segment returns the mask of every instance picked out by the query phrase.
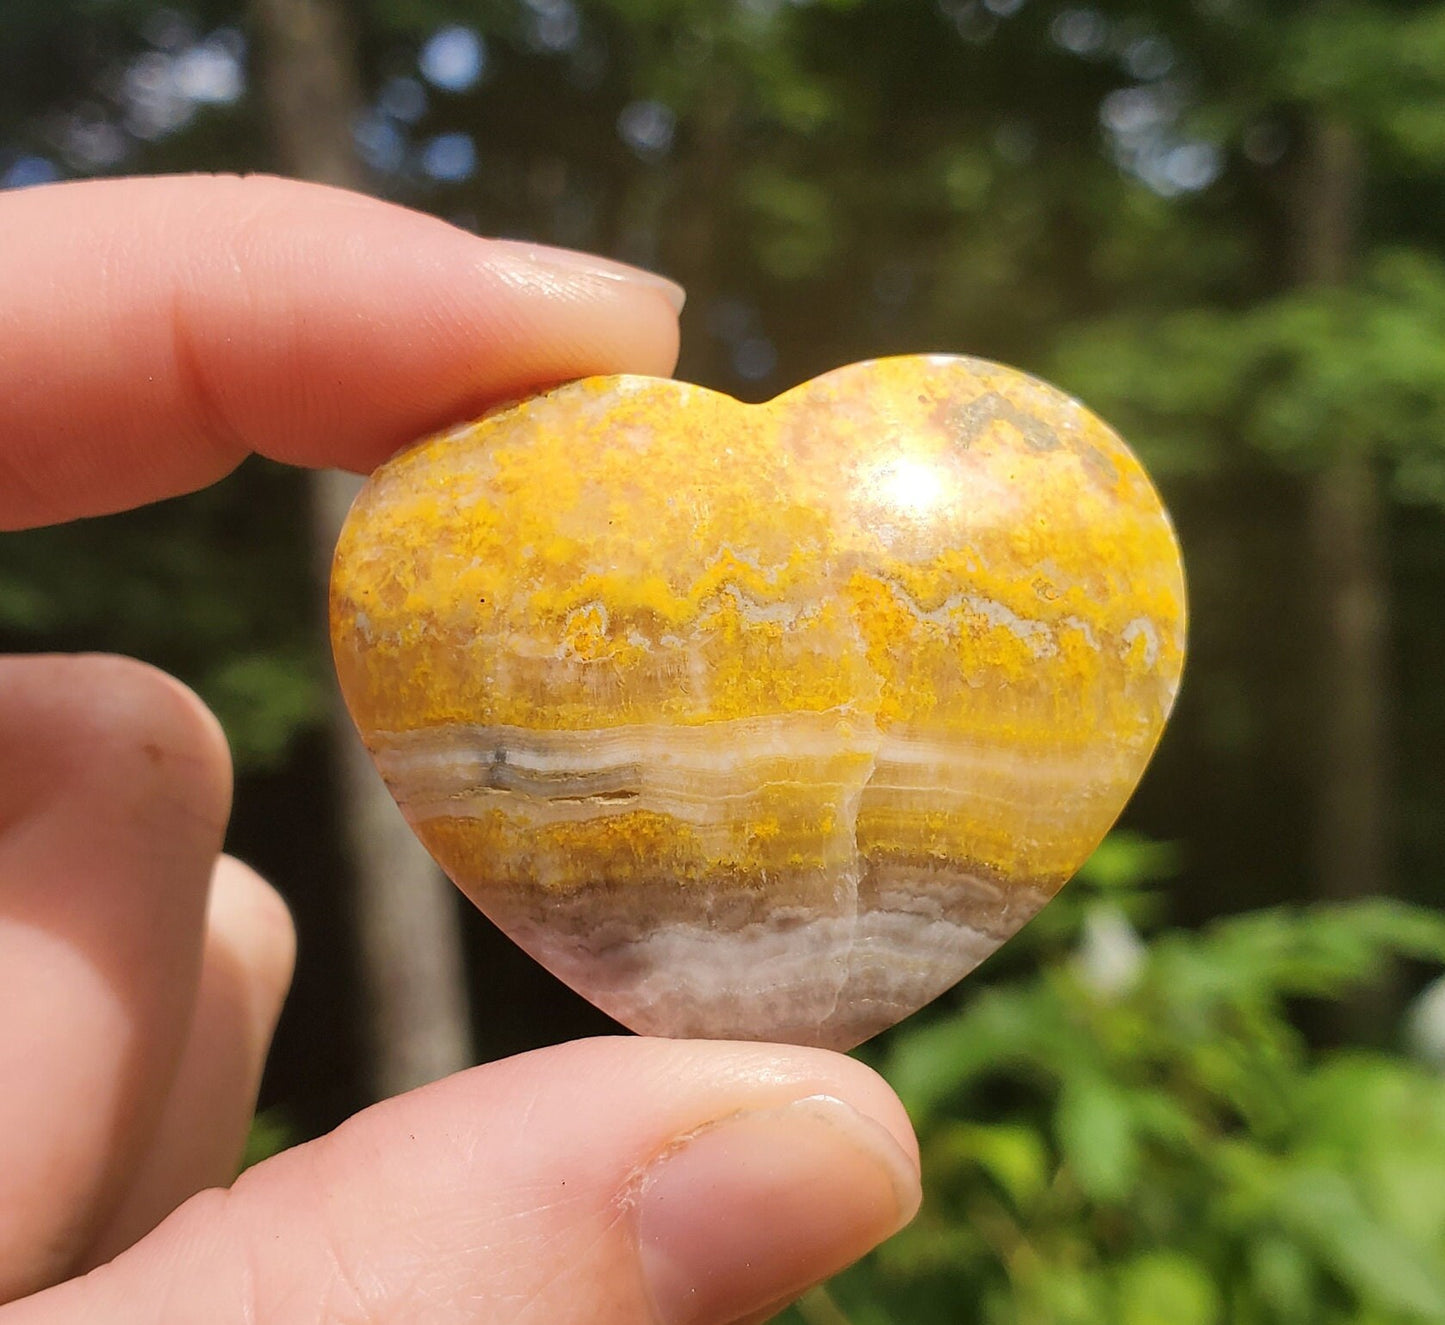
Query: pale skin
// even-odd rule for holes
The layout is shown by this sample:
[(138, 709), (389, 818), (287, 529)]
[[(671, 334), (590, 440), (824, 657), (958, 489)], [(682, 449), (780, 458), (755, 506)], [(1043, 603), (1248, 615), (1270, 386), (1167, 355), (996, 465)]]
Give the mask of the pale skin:
[[(229, 756), (219, 726), (187, 689), (138, 662), (89, 655), (0, 661), (0, 1304), (0, 1325), (308, 1325), (329, 1322), (519, 1325), (716, 1325), (762, 1319), (896, 1230), (918, 1207), (918, 1151), (903, 1107), (879, 1077), (846, 1057), (802, 1048), (634, 1039), (585, 1040), (479, 1068), (370, 1108), (330, 1135), (279, 1156), (232, 1182), (271, 1033), (291, 976), (295, 941), (284, 902), (254, 871), (219, 853), (232, 792)], [(348, 194), (278, 180), (193, 178), (77, 184), (0, 194), (0, 531), (125, 509), (216, 482), (253, 451), (290, 464), (368, 471), (408, 440), (539, 386), (594, 372), (669, 373), (676, 359), (678, 290), (628, 269), (480, 240), (423, 216)]]

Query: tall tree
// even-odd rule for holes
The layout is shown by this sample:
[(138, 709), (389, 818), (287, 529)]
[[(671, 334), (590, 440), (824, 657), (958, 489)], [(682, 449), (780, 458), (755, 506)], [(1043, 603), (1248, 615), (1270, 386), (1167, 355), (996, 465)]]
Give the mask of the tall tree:
[[(1390, 848), (1385, 818), (1389, 795), (1387, 730), (1389, 591), (1384, 544), (1385, 504), (1378, 473), (1380, 458), (1353, 438), (1322, 438), (1331, 451), (1311, 484), (1309, 511), (1322, 618), (1317, 692), (1319, 785), (1314, 828), (1316, 887), (1322, 896), (1335, 900), (1386, 893), (1390, 880)], [(1296, 262), (1297, 279), (1302, 287), (1344, 287), (1356, 274), (1365, 165), (1357, 130), (1342, 119), (1317, 112), (1306, 124), (1298, 170)], [(1385, 1024), (1378, 997), (1349, 1007), (1358, 1031)]]
[[(460, 1069), (472, 1060), (456, 894), (414, 838), (362, 747), (338, 694), (332, 693), (332, 739), (354, 882), (376, 1093), (387, 1097)], [(347, 16), (338, 0), (253, 0), (253, 18), (262, 46), (264, 102), (279, 162), (286, 174), (358, 190), (368, 183), (353, 148), (351, 127), (362, 100)], [(324, 587), (337, 534), (359, 486), (351, 475), (320, 471), (309, 482), (318, 578)]]
[[(1070, 382), (1117, 412), (1141, 438), (1237, 484), (1266, 465), (1297, 499), (1300, 529), (1288, 537), (1300, 555), (1262, 558), (1246, 573), (1262, 585), (1273, 580), (1249, 644), (1273, 653), (1299, 697), (1279, 692), (1299, 717), (1287, 738), (1299, 752), (1297, 782), (1311, 789), (1309, 871), (1311, 890), (1330, 899), (1389, 891), (1396, 883), (1390, 806), (1398, 799), (1389, 710), (1392, 686), (1390, 525), (1401, 520), (1400, 496), (1439, 502), (1438, 465), (1445, 364), (1439, 303), (1442, 268), (1438, 229), (1425, 222), (1445, 180), (1445, 134), (1428, 122), (1445, 104), (1445, 8), (1371, 3), (1157, 9), (1158, 21), (1189, 65), (1167, 121), (1173, 132), (1211, 134), (1218, 153), (1218, 184), (1172, 200), (1180, 234), (1193, 232), (1196, 256), (1174, 281), (1068, 333)], [(1265, 745), (1255, 754), (1276, 769), (1265, 803), (1276, 818), (1288, 813), (1278, 746)], [(1148, 105), (1127, 88), (1115, 107), (1117, 149)], [(1204, 258), (1230, 237), (1255, 257), (1210, 276)], [(1388, 1034), (1382, 1004), (1366, 1001), (1356, 1011)], [(1317, 609), (1318, 630), (1305, 630), (1301, 599)], [(1231, 204), (1225, 213), (1211, 208), (1211, 194)], [(1282, 650), (1270, 634), (1294, 641)]]

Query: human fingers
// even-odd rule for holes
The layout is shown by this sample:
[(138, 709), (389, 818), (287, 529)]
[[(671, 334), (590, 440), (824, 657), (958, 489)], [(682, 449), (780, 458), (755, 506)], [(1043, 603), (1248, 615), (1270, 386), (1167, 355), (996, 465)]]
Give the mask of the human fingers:
[(327, 1137), (247, 1171), (230, 1192), (203, 1193), (111, 1265), (0, 1312), (0, 1325), (74, 1325), (101, 1319), (113, 1325), (171, 1325), (203, 1319), (214, 1325), (310, 1325), (333, 1321), (581, 1325), (727, 1325), (780, 1304), (856, 1258), (909, 1220), (919, 1201), (916, 1149), (905, 1114), (886, 1084), (857, 1062), (825, 1051), (778, 1046), (615, 1038), (573, 1043), (468, 1072), (371, 1108)]
[(136, 1161), (119, 1206), (110, 1213), (83, 1256), (82, 1265), (100, 1264), (132, 1245), (198, 1190), (229, 1184), (236, 1175), (246, 1142), (268, 1048), (292, 976), (295, 954), (295, 934), (288, 908), (272, 887), (240, 861), (222, 855), (212, 875), (200, 982), (186, 1043), (150, 1145)]
[(230, 764), (220, 728), (190, 691), (150, 667), (117, 657), (33, 657), (0, 660), (0, 1010), (0, 1302), (67, 1275), (122, 1192), (153, 1131), (190, 1023), (202, 944), (207, 887), (230, 805)]
[(411, 439), (539, 386), (595, 372), (668, 373), (675, 362), (681, 290), (648, 274), (557, 250), (483, 240), (430, 217), (347, 192), (275, 178), (169, 177), (64, 184), (0, 194), (0, 529), (15, 528), (113, 511), (200, 487), (222, 476), (253, 451), (288, 463), (368, 470)]

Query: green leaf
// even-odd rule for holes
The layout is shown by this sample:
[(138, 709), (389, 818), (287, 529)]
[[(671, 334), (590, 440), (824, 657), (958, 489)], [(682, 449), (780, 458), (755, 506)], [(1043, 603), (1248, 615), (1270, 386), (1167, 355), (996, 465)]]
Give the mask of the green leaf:
[(1027, 1207), (1046, 1189), (1052, 1173), (1052, 1164), (1043, 1137), (1034, 1129), (1021, 1124), (982, 1125), (959, 1123), (941, 1128), (930, 1154), (932, 1172), (942, 1170), (944, 1176), (965, 1164), (975, 1164), (990, 1176), (1019, 1208)]
[(1211, 1325), (1222, 1319), (1222, 1305), (1219, 1292), (1212, 1278), (1198, 1262), (1179, 1252), (1157, 1251), (1143, 1255), (1124, 1265), (1119, 1272), (1117, 1321), (1122, 1325)]
[(1045, 986), (984, 990), (959, 1015), (935, 1021), (921, 1021), (900, 1031), (883, 1071), (915, 1117), (923, 1118), (985, 1077), (1017, 1071), (1030, 1076), (1052, 1076), (1060, 1066), (1088, 1052), (1054, 991)]
[(1178, 844), (1162, 842), (1125, 830), (1116, 830), (1104, 839), (1078, 872), (1078, 879), (1104, 890), (1134, 889), (1146, 884), (1163, 881), (1176, 875), (1183, 866), (1182, 853)]
[(295, 652), (273, 654), (250, 653), (224, 660), (199, 684), (202, 695), (215, 711), (227, 733), (236, 763), (244, 769), (271, 766), (283, 756), (293, 738), (325, 717), (326, 693), (311, 657)]
[(295, 1127), (280, 1109), (270, 1108), (255, 1115), (248, 1135), (241, 1166), (243, 1170), (261, 1162), (296, 1144), (298, 1140)]
[(1093, 1200), (1109, 1203), (1125, 1200), (1139, 1178), (1141, 1156), (1128, 1095), (1104, 1078), (1067, 1080), (1058, 1104), (1055, 1121), (1060, 1148), (1082, 1190)]
[(1250, 1277), (1257, 1295), (1281, 1321), (1302, 1321), (1310, 1319), (1317, 1296), (1317, 1273), (1314, 1261), (1293, 1239), (1271, 1234), (1251, 1241), (1247, 1253)]
[(1384, 1224), (1370, 1212), (1349, 1180), (1339, 1172), (1306, 1168), (1290, 1173), (1281, 1186), (1274, 1203), (1280, 1221), (1301, 1240), (1314, 1248), (1334, 1274), (1368, 1303), (1414, 1314), (1426, 1321), (1445, 1321), (1445, 1272), (1437, 1249), (1430, 1254), (1409, 1242), (1399, 1231)]

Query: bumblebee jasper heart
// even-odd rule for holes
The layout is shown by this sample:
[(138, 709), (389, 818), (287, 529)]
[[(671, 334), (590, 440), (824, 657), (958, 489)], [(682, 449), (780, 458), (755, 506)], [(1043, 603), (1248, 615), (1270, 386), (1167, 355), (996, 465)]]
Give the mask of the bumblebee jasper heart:
[(384, 778), (422, 841), (462, 889), (530, 954), (607, 1012), (638, 1032), (852, 1046), (938, 996), (1018, 930), (1090, 854), (1128, 799), (1161, 733), (1183, 666), (1185, 604), (1180, 559), (1169, 521), (1144, 471), (1114, 433), (1071, 398), (1019, 372), (973, 359), (920, 355), (847, 366), (756, 407), (680, 382), (621, 376), (577, 381), (416, 445), (377, 471), (355, 504), (336, 550), (330, 611), (343, 694)]

